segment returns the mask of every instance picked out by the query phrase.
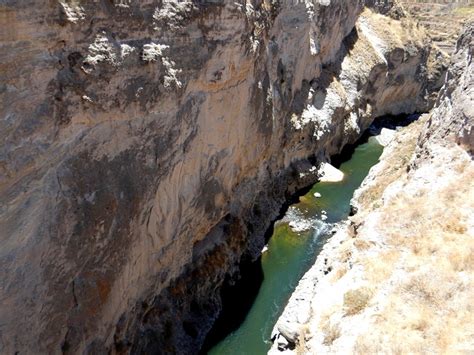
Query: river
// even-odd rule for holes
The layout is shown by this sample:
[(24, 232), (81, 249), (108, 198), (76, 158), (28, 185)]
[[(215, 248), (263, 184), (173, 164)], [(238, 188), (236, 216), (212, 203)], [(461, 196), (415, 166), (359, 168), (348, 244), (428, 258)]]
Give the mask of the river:
[[(327, 239), (332, 225), (348, 217), (350, 210), (350, 201), (354, 192), (360, 185), (372, 166), (376, 164), (384, 148), (371, 136), (367, 143), (362, 144), (357, 147), (349, 160), (341, 164), (340, 169), (345, 175), (344, 181), (335, 183), (321, 182), (314, 185), (308, 193), (300, 197), (300, 201), (290, 207), (282, 220), (276, 222), (273, 234), (268, 243), (268, 249), (262, 256), (263, 281), (261, 285), (257, 296), (249, 312), (240, 327), (231, 333), (209, 351), (209, 355), (255, 355), (266, 354), (271, 346), (270, 337), (272, 329), (298, 282), (305, 272), (310, 268)], [(314, 193), (319, 193), (322, 197), (315, 197)], [(295, 231), (299, 227), (304, 231)]]

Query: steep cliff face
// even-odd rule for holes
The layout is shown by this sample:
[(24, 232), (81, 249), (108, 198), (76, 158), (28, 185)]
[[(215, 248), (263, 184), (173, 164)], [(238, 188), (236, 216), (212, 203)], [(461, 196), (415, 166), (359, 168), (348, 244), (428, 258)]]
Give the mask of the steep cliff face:
[(444, 70), (426, 37), (406, 18), (398, 21), (363, 8), (363, 0), (286, 2), (168, 1), (133, 2), (129, 1), (50, 1), (45, 4), (33, 1), (7, 2), (0, 7), (1, 29), (0, 188), (0, 353), (27, 352), (161, 351), (186, 352), (198, 349), (220, 309), (219, 287), (238, 276), (238, 263), (254, 259), (264, 245), (263, 235), (288, 194), (318, 179), (313, 167), (356, 139), (377, 115), (428, 110)]
[(305, 353), (443, 353), (468, 352), (474, 349), (472, 326), (473, 309), (474, 267), (474, 167), (473, 158), (474, 136), (474, 24), (470, 24), (459, 38), (444, 85), (434, 109), (412, 125), (398, 130), (384, 151), (380, 163), (373, 167), (364, 183), (354, 196), (353, 204), (357, 212), (348, 222), (342, 225), (318, 257), (316, 263), (302, 279), (275, 327), (274, 334), (276, 341), (271, 352), (278, 353), (284, 350), (289, 353), (288, 343), (296, 344), (296, 350)]

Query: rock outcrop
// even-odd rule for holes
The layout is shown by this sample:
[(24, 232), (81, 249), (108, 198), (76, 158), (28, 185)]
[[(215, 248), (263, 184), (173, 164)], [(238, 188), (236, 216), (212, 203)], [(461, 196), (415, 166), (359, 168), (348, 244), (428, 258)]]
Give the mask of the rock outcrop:
[(0, 139), (0, 353), (125, 353), (192, 352), (199, 348), (221, 308), (220, 288), (238, 278), (239, 264), (256, 259), (264, 244), (263, 235), (285, 199), (295, 190), (316, 181), (319, 164), (361, 135), (376, 116), (428, 110), (433, 104), (444, 68), (427, 38), (407, 18), (395, 19), (364, 8), (363, 0), (278, 2), (269, 0), (240, 2), (216, 0), (188, 1), (51, 1), (43, 3), (32, 0), (5, 3), (0, 8), (0, 79)]
[(474, 136), (474, 24), (470, 24), (459, 39), (445, 83), (434, 109), (409, 126), (398, 130), (388, 142), (379, 163), (373, 167), (361, 187), (356, 192), (352, 203), (357, 213), (342, 225), (326, 245), (313, 266), (302, 279), (275, 327), (273, 334), (275, 342), (270, 353), (293, 352), (289, 348), (291, 344), (301, 353), (447, 353), (468, 352), (474, 349), (472, 325), (473, 312), (474, 266), (474, 165), (473, 158)]

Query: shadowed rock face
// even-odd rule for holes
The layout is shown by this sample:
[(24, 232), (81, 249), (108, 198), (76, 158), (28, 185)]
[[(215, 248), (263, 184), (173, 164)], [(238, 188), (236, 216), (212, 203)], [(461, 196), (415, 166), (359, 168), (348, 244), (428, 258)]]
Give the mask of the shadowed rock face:
[(315, 166), (357, 138), (376, 116), (428, 110), (444, 70), (426, 38), (406, 18), (399, 21), (363, 9), (363, 0), (307, 1), (297, 3), (254, 1), (246, 5), (224, 1), (160, 2), (105, 1), (97, 2), (51, 1), (45, 4), (34, 1), (8, 2), (0, 7), (1, 22), (0, 121), (0, 353), (16, 352), (186, 352), (198, 350), (220, 309), (220, 289), (224, 282), (231, 283), (238, 275), (238, 263), (256, 259), (264, 243), (263, 234), (288, 194), (317, 180)]

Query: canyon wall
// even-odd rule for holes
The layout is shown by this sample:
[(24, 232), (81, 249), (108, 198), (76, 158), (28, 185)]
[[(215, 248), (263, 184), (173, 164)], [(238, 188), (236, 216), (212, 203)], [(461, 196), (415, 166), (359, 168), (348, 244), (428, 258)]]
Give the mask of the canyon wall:
[(317, 180), (317, 165), (357, 138), (376, 116), (429, 110), (433, 103), (444, 72), (441, 55), (430, 47), (429, 39), (408, 19), (390, 15), (390, 9), (384, 8), (387, 17), (365, 8), (363, 0), (249, 1), (57, 1), (41, 2), (31, 0), (19, 2), (7, 1), (0, 6), (0, 99), (0, 353), (140, 353), (188, 353), (198, 350), (221, 308), (220, 288), (238, 278), (240, 264), (256, 259), (264, 243), (264, 234), (285, 200), (292, 192)]
[(270, 353), (348, 353), (363, 354), (386, 353), (468, 353), (474, 350), (472, 325), (474, 277), (474, 164), (473, 160), (474, 146), (474, 23), (468, 25), (458, 41), (444, 85), (434, 109), (409, 126), (398, 129), (386, 146), (379, 163), (373, 167), (352, 200), (356, 214), (338, 228), (337, 232), (328, 242), (312, 267), (303, 277), (276, 325), (273, 334), (275, 342)]

